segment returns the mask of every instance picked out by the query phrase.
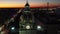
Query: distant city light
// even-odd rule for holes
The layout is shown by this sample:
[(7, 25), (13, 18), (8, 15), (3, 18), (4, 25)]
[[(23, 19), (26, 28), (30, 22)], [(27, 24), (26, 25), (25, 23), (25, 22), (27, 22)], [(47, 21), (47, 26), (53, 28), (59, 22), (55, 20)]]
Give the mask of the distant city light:
[(28, 25), (27, 24), (26, 29), (30, 29), (30, 26)]
[(11, 18), (11, 21), (14, 22), (14, 18)]
[(2, 27), (0, 27), (0, 32), (2, 29)]
[(14, 27), (10, 28), (13, 30), (16, 28)]
[(0, 34), (4, 34), (6, 32), (2, 31)]
[(60, 21), (60, 19), (57, 20)]

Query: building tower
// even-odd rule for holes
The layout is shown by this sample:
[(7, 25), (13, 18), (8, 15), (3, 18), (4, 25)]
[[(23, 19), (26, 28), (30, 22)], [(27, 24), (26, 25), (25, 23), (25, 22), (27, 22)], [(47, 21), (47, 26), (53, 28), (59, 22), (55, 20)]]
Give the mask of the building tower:
[(49, 9), (49, 2), (47, 2), (47, 12)]
[(35, 20), (34, 22), (34, 16), (32, 12), (30, 10), (30, 6), (28, 2), (28, 0), (27, 1), (25, 5), (25, 7), (20, 18), (21, 20), (19, 24), (19, 34), (36, 34), (36, 31), (32, 29), (34, 29), (34, 24)]

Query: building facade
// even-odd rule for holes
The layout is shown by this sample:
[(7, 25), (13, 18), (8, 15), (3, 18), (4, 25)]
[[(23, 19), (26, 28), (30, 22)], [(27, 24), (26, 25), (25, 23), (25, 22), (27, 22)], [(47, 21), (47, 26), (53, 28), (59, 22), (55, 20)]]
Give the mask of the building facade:
[(28, 2), (29, 1), (27, 1), (24, 9), (21, 16), (20, 17), (21, 21), (19, 23), (19, 34), (36, 34), (36, 33), (35, 27), (37, 26), (34, 26), (35, 24), (33, 12), (32, 14), (30, 10), (30, 6)]

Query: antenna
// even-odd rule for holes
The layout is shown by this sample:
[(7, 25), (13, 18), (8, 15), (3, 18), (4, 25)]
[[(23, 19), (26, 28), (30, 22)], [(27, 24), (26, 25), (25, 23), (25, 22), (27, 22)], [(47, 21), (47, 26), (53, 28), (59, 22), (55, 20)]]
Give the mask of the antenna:
[(28, 0), (25, 1), (28, 3)]
[(49, 2), (47, 2), (47, 7), (49, 7)]
[(47, 2), (47, 11), (49, 8), (49, 2)]

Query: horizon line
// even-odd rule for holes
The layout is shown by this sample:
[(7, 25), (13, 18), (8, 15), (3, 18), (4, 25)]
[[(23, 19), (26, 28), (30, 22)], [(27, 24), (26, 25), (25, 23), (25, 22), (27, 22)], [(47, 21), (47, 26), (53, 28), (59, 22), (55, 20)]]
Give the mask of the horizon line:
[[(0, 7), (1, 8), (26, 8), (24, 7)], [(39, 7), (29, 7), (32, 8), (47, 8), (47, 6), (41, 6)], [(51, 6), (48, 8), (55, 8), (60, 7), (60, 6)]]

